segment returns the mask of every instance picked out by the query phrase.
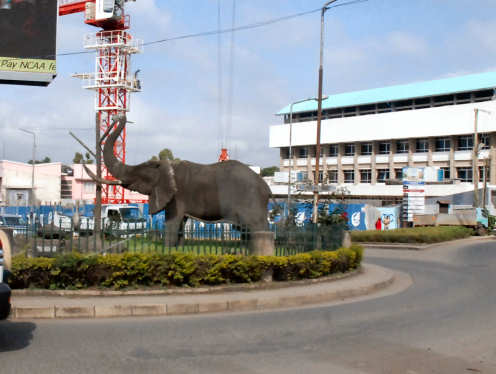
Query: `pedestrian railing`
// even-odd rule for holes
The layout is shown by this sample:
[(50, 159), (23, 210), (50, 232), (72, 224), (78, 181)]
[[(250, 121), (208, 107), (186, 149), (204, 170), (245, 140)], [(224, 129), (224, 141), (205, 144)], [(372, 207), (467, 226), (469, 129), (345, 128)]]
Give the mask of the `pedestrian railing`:
[[(225, 254), (236, 254), (245, 255), (250, 254), (250, 233), (247, 228), (229, 224), (190, 224), (179, 231), (177, 240), (173, 240), (164, 225), (160, 227), (152, 227), (144, 225), (121, 225), (117, 222), (105, 221), (99, 234), (95, 234), (93, 229), (75, 223), (71, 218), (69, 223), (57, 225), (52, 223), (47, 225), (31, 224), (24, 234), (16, 237), (16, 251), (32, 256), (49, 257), (74, 251), (90, 254), (94, 253), (98, 254), (121, 253), (168, 253), (179, 252), (183, 253), (216, 255)], [(275, 246), (275, 255), (282, 256), (308, 252), (315, 249), (330, 250), (335, 250), (341, 246), (344, 231), (344, 227), (339, 225), (327, 226), (309, 224), (301, 227), (272, 225), (270, 231), (274, 232)]]

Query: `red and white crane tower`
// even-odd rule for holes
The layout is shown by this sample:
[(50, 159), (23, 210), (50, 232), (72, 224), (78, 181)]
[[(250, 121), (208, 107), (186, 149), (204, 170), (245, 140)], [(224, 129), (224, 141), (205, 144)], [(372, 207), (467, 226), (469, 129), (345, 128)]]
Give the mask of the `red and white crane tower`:
[[(128, 32), (130, 25), (130, 17), (124, 13), (124, 4), (129, 0), (87, 0), (83, 1), (67, 0), (59, 0), (59, 16), (81, 12), (85, 13), (85, 23), (102, 29), (95, 34), (89, 34), (84, 37), (84, 48), (96, 50), (96, 68), (94, 73), (73, 75), (84, 80), (83, 88), (96, 91), (95, 105), (101, 135), (107, 131), (113, 125), (112, 117), (130, 111), (130, 94), (141, 91), (140, 82), (135, 75), (130, 76), (129, 72), (131, 60), (131, 55), (142, 52), (143, 42), (132, 37)], [(122, 186), (102, 185), (102, 204), (115, 204), (147, 201), (132, 201), (125, 196), (125, 190)], [(126, 129), (124, 129), (114, 147), (114, 153), (117, 158), (124, 163), (126, 162)], [(111, 181), (113, 179), (102, 162), (102, 177)]]

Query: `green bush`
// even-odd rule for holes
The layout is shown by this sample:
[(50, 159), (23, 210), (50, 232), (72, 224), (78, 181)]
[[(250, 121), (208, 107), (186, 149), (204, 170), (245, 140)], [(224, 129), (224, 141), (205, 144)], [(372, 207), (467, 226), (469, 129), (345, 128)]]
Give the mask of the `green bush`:
[(273, 278), (277, 281), (307, 279), (316, 278), (340, 272), (346, 272), (359, 267), (363, 256), (363, 248), (357, 244), (349, 248), (342, 248), (334, 252), (324, 251), (317, 251), (286, 257), (267, 256), (215, 255), (196, 255), (179, 253), (165, 254), (139, 254), (135, 253), (87, 256), (76, 253), (69, 254), (53, 258), (29, 258), (22, 255), (13, 257), (12, 272), (9, 282), (13, 289), (37, 288), (42, 289), (77, 289), (101, 287), (118, 289), (142, 287), (198, 286), (237, 283), (259, 282), (267, 271), (273, 271)]
[(458, 239), (465, 238), (473, 235), (473, 229), (460, 226), (439, 226), (437, 227), (422, 227), (406, 228), (381, 231), (376, 230), (362, 231), (351, 231), (351, 238), (353, 242), (362, 242), (397, 243), (434, 243)]

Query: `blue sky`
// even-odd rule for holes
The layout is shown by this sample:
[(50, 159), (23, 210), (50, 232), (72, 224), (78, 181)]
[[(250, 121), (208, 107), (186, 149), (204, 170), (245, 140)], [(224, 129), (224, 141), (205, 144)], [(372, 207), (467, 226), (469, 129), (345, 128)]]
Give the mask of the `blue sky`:
[[(366, 2), (333, 9), (326, 14), (324, 93), (329, 94), (496, 70), (496, 0), (370, 0)], [(137, 123), (128, 127), (128, 163), (144, 162), (166, 146), (178, 157), (197, 162), (208, 163), (217, 161), (220, 145), (217, 78), (217, 36), (209, 36), (144, 47), (144, 54), (133, 56), (133, 69), (141, 69), (143, 92), (133, 95), (129, 119)], [(265, 27), (237, 32), (235, 36), (235, 62), (233, 80), (233, 106), (232, 127), (227, 140), (231, 156), (247, 163), (264, 166), (276, 165), (279, 161), (278, 150), (268, 148), (269, 125), (282, 122), (273, 115), (290, 102), (316, 95), (319, 51), (320, 15), (316, 13)], [(94, 126), (93, 92), (82, 90), (80, 81), (70, 77), (73, 72), (91, 72), (94, 68), (94, 55), (58, 57), (58, 78), (47, 88), (3, 86), (0, 92), (0, 155), (12, 160), (25, 161), (30, 158), (31, 140), (17, 128), (39, 128), (38, 158), (48, 156), (57, 161), (70, 162), (75, 152), (82, 149), (67, 135), (68, 128), (93, 145), (93, 132), (84, 129)], [(131, 16), (132, 34), (146, 42), (185, 34), (214, 30), (217, 26), (217, 0), (139, 0), (127, 4), (127, 11)], [(324, 1), (306, 0), (236, 0), (238, 26), (319, 8)], [(58, 52), (81, 51), (83, 34), (96, 32), (95, 28), (84, 25), (81, 14), (60, 17), (58, 27)], [(222, 35), (224, 77), (223, 124), (228, 123), (227, 99), (229, 71), (230, 34)], [(221, 0), (224, 28), (230, 28), (232, 0)]]

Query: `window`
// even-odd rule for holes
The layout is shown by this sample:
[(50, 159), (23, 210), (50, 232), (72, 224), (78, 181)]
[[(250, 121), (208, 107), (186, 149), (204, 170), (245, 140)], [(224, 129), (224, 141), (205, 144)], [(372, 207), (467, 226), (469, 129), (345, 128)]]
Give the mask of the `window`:
[(354, 183), (354, 170), (345, 170), (344, 172), (343, 170), (344, 178), (344, 183)]
[(339, 149), (338, 144), (331, 144), (329, 147), (329, 157), (337, 157), (338, 155)]
[(428, 152), (429, 144), (428, 139), (417, 139), (416, 142), (416, 147), (415, 152), (418, 153), (424, 153)]
[(450, 139), (448, 138), (436, 138), (435, 141), (435, 152), (449, 152), (450, 150)]
[(95, 193), (96, 187), (95, 183), (93, 182), (85, 182), (84, 181), (83, 186), (84, 193), (90, 193), (88, 194)]
[(323, 171), (321, 170), (319, 170), (319, 181), (317, 182), (322, 183), (323, 183)]
[(284, 159), (289, 159), (289, 148), (281, 148), (281, 158)]
[(379, 154), (389, 154), (390, 152), (390, 148), (391, 144), (388, 142), (383, 142), (379, 143)]
[(299, 148), (298, 155), (299, 158), (307, 158), (308, 156), (308, 149), (306, 148)]
[(371, 170), (369, 169), (365, 169), (367, 170), (360, 170), (360, 183), (371, 183)]
[(478, 140), (480, 145), (481, 143), (481, 149), (489, 149), (490, 140), (489, 139), (489, 134), (485, 133), (481, 133), (479, 134), (478, 135)]
[(443, 179), (446, 180), (450, 179), (450, 168), (448, 167), (441, 167), (440, 169), (442, 170), (443, 174)]
[(390, 177), (389, 169), (378, 169), (377, 172), (377, 181), (380, 183), (384, 183), (391, 178)]
[(371, 155), (372, 153), (372, 143), (363, 143), (361, 144), (360, 153), (362, 155)]
[(486, 171), (486, 181), (489, 182), (490, 174), (490, 167), (485, 168), (484, 166), (479, 166), (479, 180), (480, 182), (484, 182), (484, 171)]
[(396, 153), (402, 154), (403, 153), (408, 153), (409, 151), (409, 144), (408, 140), (398, 140), (396, 144)]
[(457, 168), (457, 177), (463, 182), (472, 182), (473, 177), (472, 168), (468, 167), (461, 167)]
[(328, 170), (328, 175), (329, 183), (338, 183), (338, 171), (336, 170), (330, 170), (329, 172)]
[(465, 136), (459, 136), (457, 140), (457, 150), (459, 151), (472, 150), (473, 148), (473, 136), (471, 135), (467, 135)]
[(297, 173), (297, 181), (300, 182), (306, 182), (308, 179), (308, 172), (304, 172), (302, 171)]
[(355, 144), (351, 143), (346, 143), (344, 147), (344, 155), (347, 156), (354, 156), (355, 154)]
[(395, 170), (394, 168), (395, 175), (395, 179), (400, 180), (404, 179), (403, 178), (403, 174), (402, 170), (404, 169), (400, 168), (396, 168)]

